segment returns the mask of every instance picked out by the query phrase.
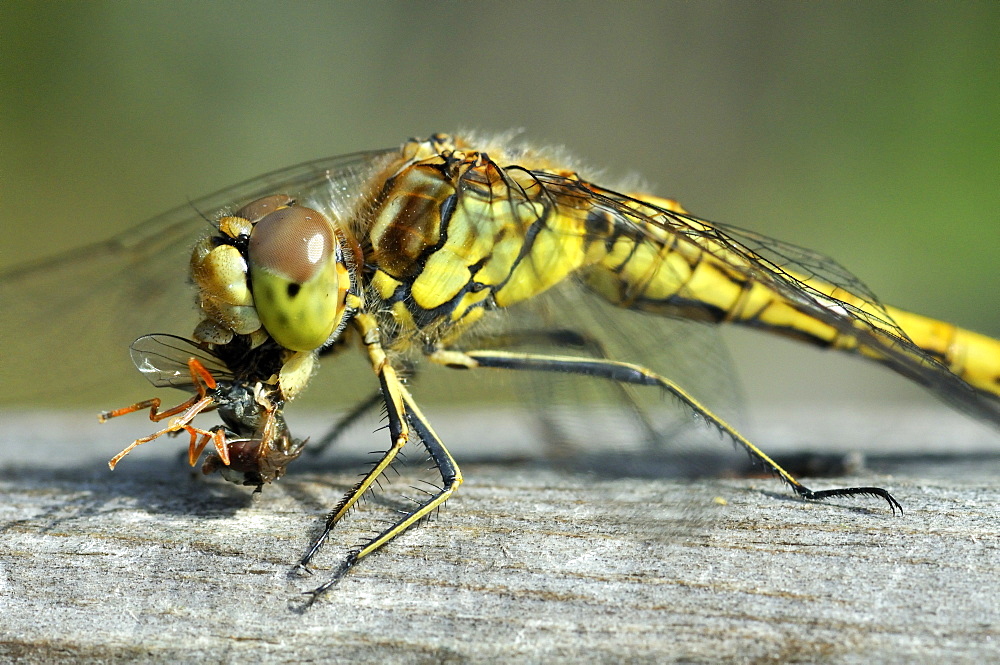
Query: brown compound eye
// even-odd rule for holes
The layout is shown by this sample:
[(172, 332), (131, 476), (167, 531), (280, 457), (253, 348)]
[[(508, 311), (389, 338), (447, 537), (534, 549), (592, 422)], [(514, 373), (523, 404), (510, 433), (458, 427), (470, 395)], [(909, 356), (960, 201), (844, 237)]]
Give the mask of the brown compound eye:
[(283, 275), (296, 282), (303, 283), (312, 279), (323, 267), (330, 258), (334, 250), (334, 237), (331, 225), (321, 213), (305, 207), (292, 207), (278, 210), (267, 215), (256, 224), (250, 238), (248, 252), (250, 262), (258, 267)]
[(320, 347), (332, 333), (339, 320), (339, 297), (336, 258), (336, 241), (331, 223), (320, 212), (299, 206), (274, 211), (264, 217), (255, 225), (249, 241), (248, 260), (254, 303), (265, 329), (283, 347), (298, 351), (307, 351)]
[(256, 223), (269, 214), (281, 208), (288, 207), (294, 205), (294, 199), (288, 195), (280, 194), (257, 199), (240, 208), (235, 214), (235, 216), (248, 220), (253, 223)]

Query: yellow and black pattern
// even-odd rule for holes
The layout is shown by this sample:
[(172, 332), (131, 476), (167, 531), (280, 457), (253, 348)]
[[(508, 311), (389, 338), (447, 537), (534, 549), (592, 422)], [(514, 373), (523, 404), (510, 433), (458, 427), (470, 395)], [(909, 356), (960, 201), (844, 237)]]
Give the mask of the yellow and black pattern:
[(374, 202), (364, 243), (370, 272), (366, 276), (373, 296), (390, 308), (402, 345), (451, 342), (489, 309), (512, 306), (535, 297), (567, 279), (577, 279), (614, 305), (669, 316), (753, 327), (814, 344), (867, 356), (927, 385), (978, 414), (1000, 420), (1000, 343), (990, 338), (880, 304), (861, 282), (827, 257), (728, 226), (710, 223), (691, 216), (675, 201), (644, 194), (621, 194), (586, 181), (570, 171), (553, 169), (529, 153), (510, 164), (441, 135), (408, 145), (402, 152), (409, 157), (387, 179)]
[[(492, 333), (490, 320), (515, 320), (564, 285), (623, 310), (714, 324), (732, 323), (867, 357), (919, 382), (956, 405), (1000, 427), (1000, 341), (884, 305), (858, 279), (826, 256), (740, 229), (699, 219), (668, 198), (598, 186), (546, 152), (437, 135), (393, 149), (317, 161), (256, 179), (174, 211), (144, 226), (135, 236), (123, 236), (86, 249), (100, 260), (101, 275), (129, 271), (107, 266), (119, 254), (137, 263), (195, 248), (188, 276), (198, 287), (200, 321), (191, 339), (146, 334), (132, 345), (133, 362), (154, 385), (181, 388), (193, 396), (177, 407), (159, 412), (159, 400), (147, 400), (107, 413), (107, 418), (148, 408), (154, 420), (181, 413), (165, 428), (126, 449), (171, 432), (188, 431), (192, 461), (211, 441), (215, 448), (204, 468), (239, 483), (260, 485), (278, 478), (307, 442), (292, 437), (282, 414), (285, 403), (307, 386), (318, 356), (337, 356), (360, 343), (380, 390), (377, 402), (385, 406), (391, 446), (330, 514), (323, 532), (300, 562), (305, 567), (342, 517), (371, 489), (408, 440), (422, 444), (440, 472), (442, 485), (396, 522), (354, 551), (314, 595), (326, 590), (357, 562), (436, 510), (462, 483), (462, 473), (404, 383), (403, 354), (453, 368), (567, 373), (596, 379), (622, 388), (622, 394), (645, 387), (672, 396), (736, 443), (805, 499), (872, 494), (886, 501), (894, 513), (902, 507), (884, 488), (853, 487), (816, 491), (806, 487), (712, 411), (711, 406), (654, 366), (607, 354), (599, 342), (577, 355), (521, 351), (515, 326)], [(558, 320), (549, 329), (521, 328), (521, 337), (586, 339), (587, 321)], [(65, 284), (65, 260), (8, 273), (3, 284), (22, 290), (42, 272)], [(207, 431), (191, 423), (202, 411), (218, 410), (224, 424)], [(204, 216), (215, 220), (215, 235), (195, 242), (187, 236), (200, 230)], [(297, 220), (293, 231), (281, 220)]]

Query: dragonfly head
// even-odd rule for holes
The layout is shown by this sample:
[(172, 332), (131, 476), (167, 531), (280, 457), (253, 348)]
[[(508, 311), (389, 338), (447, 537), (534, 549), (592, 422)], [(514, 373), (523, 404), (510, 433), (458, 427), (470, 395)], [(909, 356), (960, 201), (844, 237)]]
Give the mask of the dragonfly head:
[(264, 328), (281, 346), (294, 351), (311, 351), (324, 345), (339, 329), (344, 320), (346, 296), (351, 286), (351, 276), (343, 245), (335, 232), (336, 228), (321, 212), (301, 206), (279, 208), (256, 223), (250, 236), (247, 252), (251, 288), (256, 309)]
[(288, 195), (274, 195), (255, 200), (218, 221), (219, 234), (204, 240), (194, 248), (190, 272), (200, 291), (200, 305), (208, 323), (201, 328), (212, 333), (198, 334), (202, 342), (225, 343), (234, 335), (259, 335), (263, 332), (284, 348), (293, 351), (312, 351), (337, 338), (347, 321), (349, 295), (355, 288), (354, 266), (359, 264), (360, 250), (339, 225), (318, 210), (299, 205)]

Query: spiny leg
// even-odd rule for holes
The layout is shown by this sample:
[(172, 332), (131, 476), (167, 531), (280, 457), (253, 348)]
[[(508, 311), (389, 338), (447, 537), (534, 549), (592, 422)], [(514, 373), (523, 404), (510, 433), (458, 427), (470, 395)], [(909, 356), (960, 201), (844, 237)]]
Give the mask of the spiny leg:
[(591, 376), (629, 384), (659, 387), (673, 395), (702, 417), (727, 435), (754, 458), (784, 481), (800, 496), (806, 499), (815, 500), (840, 496), (870, 495), (880, 497), (888, 503), (893, 513), (897, 510), (902, 514), (902, 506), (886, 489), (875, 487), (863, 487), (843, 488), (815, 491), (803, 485), (761, 450), (672, 381), (638, 365), (616, 361), (565, 356), (517, 353), (487, 350), (461, 352), (448, 350), (441, 350), (428, 355), (432, 361), (452, 367), (463, 367), (470, 368), (487, 367), (504, 369), (561, 372)]
[[(559, 348), (568, 346), (584, 349), (597, 357), (608, 358), (600, 342), (583, 333), (568, 329), (544, 329), (520, 330), (482, 337), (479, 341), (488, 346), (501, 346), (508, 347), (529, 344), (545, 344)], [(380, 391), (375, 391), (364, 399), (356, 404), (335, 423), (322, 437), (310, 442), (308, 453), (314, 456), (320, 455), (362, 417), (384, 402)], [(639, 406), (638, 401), (628, 385), (616, 381), (616, 386), (621, 391), (622, 397), (629, 405), (642, 425), (650, 441), (656, 441), (658, 435), (644, 410)]]
[[(611, 360), (601, 341), (588, 334), (569, 328), (546, 329), (545, 328), (508, 331), (498, 334), (481, 336), (476, 342), (486, 347), (509, 348), (531, 344), (552, 346), (557, 348), (574, 347), (582, 349), (595, 359)], [(664, 435), (652, 423), (646, 410), (641, 405), (632, 385), (624, 382), (616, 381), (613, 386), (619, 393), (621, 398), (631, 411), (635, 420), (642, 428), (648, 445), (653, 449), (661, 449), (666, 445)]]
[(399, 520), (394, 525), (349, 554), (329, 580), (309, 593), (314, 599), (338, 581), (357, 561), (371, 553), (408, 528), (446, 500), (461, 482), (461, 476), (455, 463), (401, 382), (381, 345), (378, 322), (368, 313), (360, 313), (351, 322), (360, 333), (374, 371), (379, 379), (382, 397), (385, 404), (392, 444), (379, 461), (344, 497), (328, 517), (323, 532), (314, 541), (297, 566), (308, 571), (308, 564), (328, 538), (333, 528), (371, 487), (384, 472), (407, 442), (410, 435), (409, 424), (413, 425), (435, 463), (441, 472), (444, 485), (438, 493)]
[[(388, 468), (399, 452), (407, 443), (409, 435), (401, 392), (402, 386), (391, 367), (387, 364), (380, 368), (380, 381), (387, 409), (388, 423), (392, 444), (379, 460), (362, 479), (348, 491), (334, 510), (328, 515), (323, 532), (313, 542), (298, 564), (299, 568), (307, 570), (310, 561), (327, 540), (336, 523), (340, 521)], [(360, 556), (353, 554), (348, 559), (354, 558), (338, 575), (342, 575)]]
[[(574, 346), (583, 349), (600, 358), (608, 358), (603, 345), (594, 338), (570, 328), (556, 329), (539, 328), (530, 330), (520, 330), (482, 337), (479, 341), (488, 346), (501, 346), (508, 347), (529, 344), (545, 344), (556, 347)], [(346, 431), (371, 410), (383, 403), (381, 391), (376, 391), (356, 404), (346, 413), (321, 437), (310, 443), (308, 450), (310, 455), (318, 456), (344, 435)], [(650, 421), (630, 385), (615, 381), (615, 385), (645, 431), (647, 440), (657, 444), (661, 444), (659, 433)]]
[(315, 599), (338, 582), (357, 561), (377, 550), (390, 541), (429, 515), (446, 501), (462, 483), (463, 477), (457, 464), (407, 390), (399, 385), (406, 406), (406, 418), (420, 439), (442, 477), (442, 486), (428, 498), (358, 549), (349, 554), (329, 579), (308, 593)]

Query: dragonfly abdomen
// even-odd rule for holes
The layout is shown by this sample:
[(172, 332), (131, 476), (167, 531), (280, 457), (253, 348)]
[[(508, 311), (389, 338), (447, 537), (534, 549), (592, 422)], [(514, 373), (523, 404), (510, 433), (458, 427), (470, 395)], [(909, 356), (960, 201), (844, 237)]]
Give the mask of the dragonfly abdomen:
[(888, 312), (914, 343), (926, 352), (939, 360), (954, 373), (978, 390), (1000, 398), (1000, 341), (954, 325), (887, 306)]
[[(664, 225), (646, 228), (643, 233), (619, 234), (606, 257), (586, 273), (585, 281), (596, 292), (619, 307), (716, 323), (732, 323), (763, 330), (819, 346), (858, 354), (900, 370), (898, 356), (879, 351), (883, 344), (871, 344), (874, 336), (890, 347), (901, 335), (990, 399), (1000, 397), (1000, 341), (946, 323), (880, 304), (813, 277), (783, 269), (779, 270), (745, 246), (734, 252), (735, 241), (699, 234), (697, 227), (681, 238)], [(684, 212), (676, 203), (663, 199), (654, 199), (657, 207)], [(751, 262), (758, 258), (762, 267), (755, 270)], [(753, 279), (755, 273), (767, 275), (767, 279)], [(797, 295), (794, 299), (785, 295), (790, 289)]]
[[(701, 247), (677, 241), (660, 228), (653, 228), (648, 235), (619, 235), (608, 254), (601, 261), (586, 272), (584, 280), (590, 288), (612, 303), (621, 307), (663, 315), (720, 323), (729, 322), (773, 328), (787, 328), (797, 317), (784, 300), (764, 285), (742, 274)], [(802, 331), (818, 341), (831, 339), (833, 331), (817, 327), (812, 330), (805, 326)]]

